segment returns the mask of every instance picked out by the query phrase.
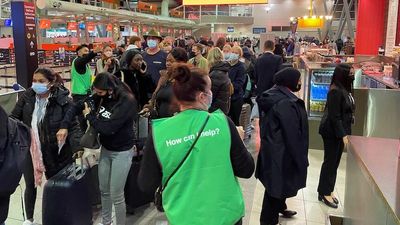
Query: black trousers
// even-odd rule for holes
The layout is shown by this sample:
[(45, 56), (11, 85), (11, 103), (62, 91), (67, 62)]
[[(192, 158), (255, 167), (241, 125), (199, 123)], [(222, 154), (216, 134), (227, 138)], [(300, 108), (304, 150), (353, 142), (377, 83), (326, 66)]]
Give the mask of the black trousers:
[(242, 107), (244, 103), (243, 98), (238, 98), (240, 99), (232, 100), (231, 101), (230, 110), (228, 116), (229, 114), (229, 116), (236, 126), (239, 126), (239, 122), (242, 109)]
[(3, 225), (8, 216), (9, 207), (10, 197), (9, 195), (5, 196), (0, 196), (0, 225)]
[[(78, 121), (81, 129), (83, 133), (85, 133), (87, 128), (87, 124), (86, 120), (83, 115), (82, 112), (79, 112), (78, 117)], [(76, 103), (84, 101), (87, 97), (87, 95), (77, 95), (73, 94), (72, 96), (74, 104), (75, 103)]]
[(320, 176), (318, 189), (318, 193), (325, 196), (331, 195), (334, 190), (337, 174), (337, 170), (339, 166), (341, 158), (343, 152), (344, 144), (342, 139), (331, 139), (323, 137), (324, 147), (324, 161), (322, 165)]
[(263, 225), (275, 225), (279, 223), (279, 213), (282, 212), (287, 209), (287, 207), (286, 202), (285, 204), (286, 199), (281, 199), (275, 198), (269, 195), (267, 191), (265, 191), (264, 196), (261, 214), (260, 220), (260, 224)]
[(25, 208), (26, 218), (30, 220), (32, 220), (34, 215), (34, 211), (36, 198), (37, 194), (37, 190), (35, 187), (34, 177), (33, 166), (30, 152), (25, 161), (25, 165), (23, 173), (24, 178), (26, 187), (25, 188), (24, 196)]

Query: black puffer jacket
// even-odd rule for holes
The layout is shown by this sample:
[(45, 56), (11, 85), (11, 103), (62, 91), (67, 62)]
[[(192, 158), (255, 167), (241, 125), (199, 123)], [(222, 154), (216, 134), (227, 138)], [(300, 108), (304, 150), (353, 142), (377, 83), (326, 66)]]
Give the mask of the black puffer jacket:
[(210, 68), (210, 77), (212, 84), (211, 90), (213, 94), (213, 99), (212, 104), (209, 110), (211, 112), (213, 112), (220, 108), (225, 114), (229, 114), (230, 102), (230, 88), (231, 82), (228, 73), (230, 69), (230, 65), (226, 62), (220, 62)]
[[(72, 100), (68, 97), (69, 91), (64, 87), (58, 87), (53, 90), (47, 106), (43, 122), (38, 128), (41, 145), (41, 149), (43, 156), (43, 160), (46, 171), (46, 177), (49, 178), (53, 176), (68, 164), (72, 162), (72, 153), (81, 149), (79, 145), (82, 133), (78, 124), (75, 118), (72, 122), (65, 120), (65, 114), (72, 105)], [(24, 94), (19, 99), (11, 114), (11, 117), (18, 119), (31, 128), (32, 115), (35, 107), (36, 95), (34, 91), (31, 88), (26, 90)], [(66, 142), (62, 148), (60, 154), (58, 154), (58, 144), (56, 135), (60, 128), (68, 126), (68, 136)]]

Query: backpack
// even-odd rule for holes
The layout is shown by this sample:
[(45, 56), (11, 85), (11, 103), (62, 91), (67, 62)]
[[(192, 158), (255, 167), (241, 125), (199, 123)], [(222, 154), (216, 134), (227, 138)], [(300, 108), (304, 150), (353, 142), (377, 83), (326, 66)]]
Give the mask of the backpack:
[(7, 142), (6, 146), (4, 150), (0, 155), (0, 180), (2, 184), (0, 186), (0, 195), (11, 195), (15, 190), (19, 184), (20, 180), (21, 179), (26, 157), (29, 152), (31, 141), (30, 129), (28, 127), (14, 119), (8, 117), (8, 129)]

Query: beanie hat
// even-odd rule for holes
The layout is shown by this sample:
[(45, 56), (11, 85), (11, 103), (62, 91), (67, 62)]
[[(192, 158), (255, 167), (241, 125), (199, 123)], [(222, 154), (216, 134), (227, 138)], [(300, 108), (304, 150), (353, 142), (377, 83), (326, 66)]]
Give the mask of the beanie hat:
[(288, 87), (290, 90), (295, 91), (299, 81), (301, 74), (297, 69), (291, 68), (286, 68), (277, 72), (274, 76), (274, 83), (277, 85)]

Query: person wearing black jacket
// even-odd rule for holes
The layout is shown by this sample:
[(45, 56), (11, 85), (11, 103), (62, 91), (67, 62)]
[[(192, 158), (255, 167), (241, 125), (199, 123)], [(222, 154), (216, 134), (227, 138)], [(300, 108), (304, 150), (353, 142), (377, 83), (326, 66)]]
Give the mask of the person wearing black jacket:
[(227, 116), (230, 108), (230, 94), (231, 84), (228, 73), (230, 69), (229, 63), (223, 61), (224, 57), (222, 51), (218, 48), (213, 48), (209, 53), (207, 58), (209, 63), (210, 69), (209, 75), (211, 80), (212, 85), (211, 90), (213, 94), (213, 98), (211, 106), (209, 109), (209, 112), (213, 112), (219, 109), (223, 111)]
[(324, 114), (320, 124), (319, 131), (324, 143), (324, 161), (321, 168), (318, 190), (318, 199), (323, 202), (328, 206), (333, 208), (337, 208), (339, 203), (337, 199), (333, 194), (336, 180), (338, 166), (339, 166), (344, 146), (348, 144), (348, 135), (351, 135), (351, 126), (354, 121), (353, 115), (355, 107), (354, 99), (352, 96), (352, 86), (354, 77), (351, 66), (344, 64), (340, 64), (335, 68), (327, 98)]
[(176, 47), (168, 54), (166, 62), (166, 70), (160, 71), (161, 76), (158, 82), (156, 90), (155, 90), (151, 99), (145, 107), (145, 111), (150, 112), (150, 117), (153, 119), (163, 118), (172, 116), (180, 110), (176, 103), (172, 89), (172, 81), (171, 74), (172, 66), (177, 63), (188, 63), (188, 58), (186, 50), (184, 48)]
[(288, 210), (285, 202), (287, 198), (296, 196), (298, 191), (306, 186), (307, 168), (309, 164), (308, 159), (308, 120), (304, 102), (293, 94), (300, 90), (301, 84), (299, 71), (292, 68), (287, 68), (277, 73), (274, 78), (275, 86), (257, 97), (257, 102), (260, 109), (260, 116), (263, 118), (260, 123), (260, 133), (261, 143), (260, 152), (258, 156), (257, 166), (255, 175), (261, 182), (266, 189), (263, 202), (260, 220), (260, 225), (276, 225), (279, 221), (279, 212), (285, 217), (290, 217), (295, 216), (296, 212)]
[[(8, 123), (8, 116), (4, 109), (3, 109), (0, 104), (0, 125), (1, 123), (3, 127), (4, 126), (0, 131), (0, 170), (2, 164), (4, 160), (4, 153), (6, 150), (7, 143), (8, 139), (8, 129), (7, 131)], [(10, 195), (9, 193), (0, 193), (0, 225), (4, 225), (4, 223), (7, 218), (9, 209)]]
[(107, 225), (112, 224), (112, 206), (114, 205), (115, 209), (116, 225), (125, 225), (126, 217), (126, 208), (124, 196), (124, 187), (130, 168), (132, 162), (134, 143), (134, 134), (133, 127), (137, 114), (137, 103), (135, 98), (128, 86), (122, 82), (116, 77), (106, 72), (97, 75), (93, 83), (93, 89), (95, 93), (92, 98), (94, 104), (93, 108), (85, 104), (84, 115), (94, 129), (99, 132), (101, 151), (98, 170), (102, 207), (102, 224)]
[[(42, 154), (46, 178), (49, 179), (55, 175), (62, 169), (69, 164), (73, 162), (73, 153), (82, 149), (79, 144), (82, 133), (76, 120), (66, 120), (65, 116), (67, 112), (72, 106), (72, 102), (69, 97), (69, 92), (62, 84), (62, 78), (52, 70), (47, 68), (39, 68), (34, 72), (32, 87), (28, 89), (22, 94), (17, 103), (10, 116), (21, 121), (26, 125), (32, 128), (33, 133), (36, 134), (31, 138), (36, 140), (37, 147)], [(31, 154), (28, 154), (24, 171), (24, 178), (26, 185), (24, 197), (25, 201), (25, 210), (27, 219), (24, 223), (24, 225), (32, 224), (34, 212), (37, 191), (35, 186), (34, 169)]]
[(138, 110), (142, 109), (144, 105), (148, 103), (149, 99), (148, 93), (150, 93), (154, 88), (154, 86), (150, 75), (147, 75), (147, 66), (140, 52), (134, 49), (130, 49), (132, 50), (127, 51), (125, 57), (126, 62), (124, 63), (127, 65), (126, 68), (122, 69), (121, 80), (128, 85), (136, 99), (138, 104)]
[(229, 116), (235, 124), (237, 126), (239, 126), (239, 121), (241, 112), (244, 101), (244, 89), (243, 89), (246, 79), (245, 73), (246, 71), (244, 63), (240, 62), (239, 60), (243, 55), (242, 49), (238, 46), (234, 46), (230, 57), (228, 61), (231, 66), (229, 73), (229, 77), (232, 83), (234, 88), (234, 92), (231, 98), (231, 102), (230, 107)]
[(283, 61), (281, 56), (274, 55), (273, 51), (275, 46), (273, 41), (267, 40), (264, 45), (264, 53), (256, 61), (255, 65), (255, 69), (256, 89), (257, 95), (260, 95), (267, 90), (274, 86), (273, 79), (275, 73), (279, 71)]

